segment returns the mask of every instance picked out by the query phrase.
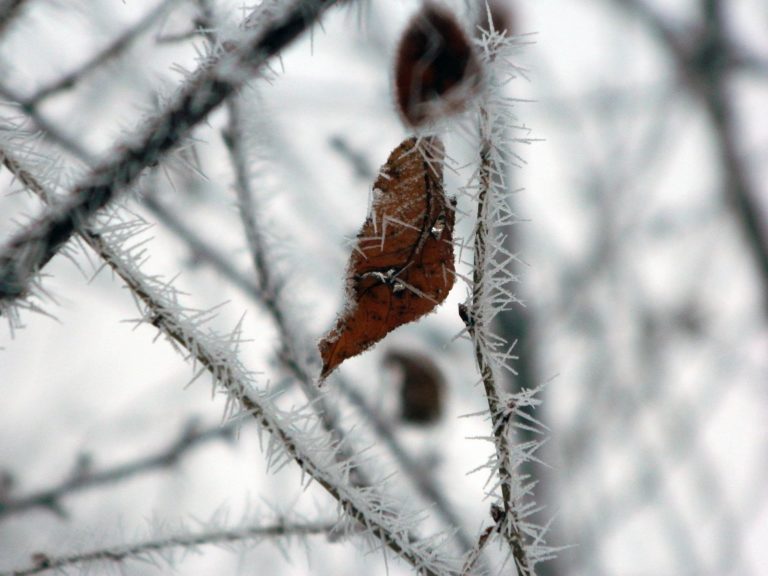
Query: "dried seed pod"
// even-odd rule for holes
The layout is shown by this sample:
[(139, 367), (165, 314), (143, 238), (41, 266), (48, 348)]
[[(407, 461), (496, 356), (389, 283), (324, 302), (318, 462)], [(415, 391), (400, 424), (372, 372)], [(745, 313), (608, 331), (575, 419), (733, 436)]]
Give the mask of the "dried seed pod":
[(399, 44), (395, 69), (395, 88), (397, 103), (403, 119), (410, 126), (416, 127), (465, 110), (478, 90), (481, 76), (480, 63), (471, 42), (452, 14), (448, 10), (428, 1), (419, 13), (415, 15), (404, 32)]

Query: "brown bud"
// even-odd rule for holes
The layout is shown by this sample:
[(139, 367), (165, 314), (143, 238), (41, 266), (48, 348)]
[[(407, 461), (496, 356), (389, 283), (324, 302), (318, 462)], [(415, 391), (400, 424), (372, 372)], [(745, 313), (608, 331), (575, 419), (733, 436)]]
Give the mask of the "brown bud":
[(414, 127), (463, 111), (477, 92), (480, 81), (480, 63), (473, 46), (464, 31), (449, 11), (428, 1), (419, 13), (415, 15), (404, 32), (399, 44), (395, 69), (395, 88), (397, 103), (404, 121)]
[(398, 368), (401, 373), (400, 404), (400, 415), (404, 421), (412, 424), (423, 425), (437, 421), (441, 416), (445, 383), (441, 371), (430, 358), (424, 355), (405, 351), (390, 351), (384, 359), (385, 364)]

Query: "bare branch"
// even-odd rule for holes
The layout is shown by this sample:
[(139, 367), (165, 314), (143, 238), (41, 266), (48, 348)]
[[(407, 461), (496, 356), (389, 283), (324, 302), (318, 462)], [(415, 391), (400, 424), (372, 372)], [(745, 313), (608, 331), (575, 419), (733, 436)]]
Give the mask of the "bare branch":
[(737, 131), (734, 121), (735, 112), (729, 95), (728, 80), (729, 74), (735, 70), (739, 60), (739, 55), (725, 35), (723, 16), (723, 4), (716, 0), (702, 0), (703, 31), (691, 37), (696, 41), (687, 45), (672, 27), (643, 0), (612, 0), (613, 2), (637, 15), (659, 38), (672, 56), (683, 77), (689, 80), (686, 85), (690, 92), (699, 99), (715, 130), (717, 148), (725, 178), (723, 189), (726, 198), (741, 229), (763, 285), (764, 313), (768, 314), (768, 229), (761, 220), (758, 194), (748, 177), (749, 171), (743, 155), (739, 153)]
[(61, 502), (65, 498), (82, 491), (128, 480), (140, 474), (170, 467), (189, 451), (212, 440), (230, 440), (233, 436), (236, 426), (232, 423), (199, 429), (193, 421), (184, 427), (179, 436), (171, 445), (155, 454), (145, 455), (126, 463), (101, 470), (91, 470), (89, 465), (78, 465), (73, 476), (54, 486), (17, 498), (0, 499), (0, 519), (35, 508), (43, 508), (63, 517), (68, 515)]
[[(474, 237), (474, 255), (471, 311), (465, 310), (462, 315), (474, 345), (476, 360), (483, 384), (489, 408), (497, 457), (498, 471), (502, 494), (502, 502), (508, 528), (503, 533), (524, 576), (533, 574), (522, 534), (519, 529), (519, 523), (513, 495), (514, 487), (514, 475), (511, 457), (512, 450), (509, 444), (508, 429), (503, 418), (506, 409), (488, 357), (485, 343), (488, 338), (488, 329), (484, 312), (487, 284), (491, 280), (485, 275), (488, 264), (487, 250), (490, 191), (492, 184), (492, 174), (497, 171), (492, 165), (490, 145), (487, 140), (481, 144), (481, 160), (479, 181), (480, 187), (477, 202), (477, 216)], [(481, 109), (482, 121), (487, 122), (487, 113)]]
[(495, 523), (482, 531), (476, 543), (468, 553), (461, 573), (462, 576), (469, 576), (472, 572), (488, 542), (494, 532), (498, 532), (501, 528), (501, 521), (503, 517), (503, 512), (494, 504), (491, 508), (491, 514)]
[(0, 6), (0, 35), (2, 35), (15, 18), (18, 16), (23, 6), (28, 0), (5, 0)]
[[(437, 574), (431, 567), (448, 561), (444, 558), (436, 558), (427, 543), (417, 541), (400, 527), (394, 528), (394, 511), (387, 507), (377, 489), (357, 483), (345, 483), (343, 463), (339, 470), (327, 468), (328, 462), (320, 462), (329, 449), (336, 453), (338, 446), (307, 446), (299, 439), (300, 433), (295, 424), (286, 423), (281, 419), (268, 391), (258, 392), (254, 389), (252, 376), (234, 354), (233, 350), (221, 349), (222, 342), (236, 341), (236, 335), (228, 339), (218, 335), (205, 334), (198, 328), (199, 322), (184, 314), (178, 303), (179, 295), (173, 287), (142, 276), (134, 265), (103, 236), (86, 228), (77, 233), (125, 283), (135, 297), (145, 307), (145, 320), (159, 329), (191, 359), (209, 373), (227, 397), (230, 413), (241, 406), (243, 411), (258, 422), (274, 439), (284, 454), (291, 458), (338, 502), (344, 513), (364, 527), (388, 548), (425, 574)], [(38, 182), (43, 198), (49, 198), (48, 194)]]
[(293, 523), (281, 522), (273, 525), (259, 526), (246, 526), (225, 530), (214, 530), (192, 534), (180, 534), (164, 538), (148, 540), (131, 544), (108, 547), (66, 556), (56, 556), (43, 553), (33, 554), (33, 565), (6, 572), (0, 572), (0, 576), (28, 576), (54, 570), (61, 570), (69, 567), (85, 565), (94, 563), (117, 564), (130, 559), (145, 560), (150, 556), (176, 548), (191, 550), (204, 546), (229, 544), (281, 537), (323, 535), (330, 533), (336, 524), (333, 520), (323, 522)]

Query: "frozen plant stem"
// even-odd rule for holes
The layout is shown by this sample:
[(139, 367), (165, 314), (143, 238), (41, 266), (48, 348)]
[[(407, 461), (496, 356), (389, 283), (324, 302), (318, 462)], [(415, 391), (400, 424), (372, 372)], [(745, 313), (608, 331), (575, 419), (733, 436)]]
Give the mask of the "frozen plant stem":
[(236, 175), (236, 189), (240, 215), (254, 267), (259, 279), (258, 298), (271, 316), (279, 331), (281, 350), (279, 354), (281, 362), (295, 378), (320, 419), (326, 431), (331, 434), (338, 446), (337, 459), (351, 463), (351, 481), (359, 486), (371, 485), (361, 469), (353, 463), (352, 451), (342, 429), (336, 412), (321, 394), (307, 368), (297, 353), (296, 342), (288, 324), (288, 321), (278, 300), (279, 287), (268, 263), (264, 248), (264, 242), (256, 220), (256, 208), (245, 156), (243, 136), (241, 128), (243, 120), (240, 110), (240, 103), (236, 95), (228, 100), (229, 125), (224, 135)]
[(0, 576), (29, 576), (52, 570), (61, 571), (69, 567), (85, 565), (98, 562), (118, 565), (122, 562), (131, 558), (146, 561), (148, 555), (158, 554), (176, 548), (193, 549), (205, 545), (219, 545), (270, 538), (290, 536), (303, 536), (328, 534), (333, 529), (335, 521), (308, 523), (279, 523), (268, 526), (248, 526), (226, 530), (217, 530), (192, 534), (183, 534), (162, 539), (150, 540), (127, 545), (104, 548), (83, 553), (57, 557), (39, 553), (33, 555), (33, 566), (6, 572), (0, 572)]
[(312, 400), (318, 395), (312, 377), (298, 357), (288, 322), (279, 301), (280, 286), (273, 273), (264, 248), (264, 242), (256, 218), (257, 210), (249, 174), (243, 135), (241, 128), (245, 119), (240, 109), (241, 103), (238, 97), (233, 97), (228, 102), (229, 125), (225, 135), (225, 142), (229, 150), (236, 177), (236, 190), (239, 211), (254, 269), (258, 277), (258, 296), (272, 317), (279, 331), (282, 349), (280, 353), (282, 362), (301, 384), (311, 387), (311, 391), (305, 390)]
[(471, 312), (465, 321), (474, 346), (475, 356), (488, 403), (497, 458), (504, 513), (501, 533), (508, 542), (519, 570), (525, 576), (533, 574), (521, 532), (513, 493), (515, 481), (512, 468), (506, 412), (485, 345), (488, 340), (488, 328), (485, 317), (487, 283), (492, 279), (486, 277), (488, 258), (487, 248), (489, 219), (489, 205), (492, 200), (493, 176), (497, 170), (492, 155), (492, 146), (487, 135), (490, 131), (488, 115), (486, 109), (480, 109), (481, 123), (480, 129), (481, 139), (479, 182), (477, 205), (477, 218), (474, 239), (474, 256)]
[(497, 529), (497, 525), (493, 525), (486, 528), (481, 534), (476, 544), (468, 554), (461, 572), (462, 576), (469, 576), (472, 572), (488, 542), (489, 542), (493, 532)]

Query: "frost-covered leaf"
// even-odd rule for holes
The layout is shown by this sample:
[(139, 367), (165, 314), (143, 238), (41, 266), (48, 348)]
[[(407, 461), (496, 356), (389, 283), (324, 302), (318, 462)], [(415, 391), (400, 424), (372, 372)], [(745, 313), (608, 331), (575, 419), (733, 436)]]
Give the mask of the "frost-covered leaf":
[(334, 328), (324, 337), (319, 346), (323, 361), (322, 378), (326, 377), (344, 360), (363, 352), (399, 326), (418, 319), (431, 311), (446, 298), (454, 282), (453, 231), (456, 207), (445, 196), (443, 182), (443, 144), (435, 136), (419, 140), (412, 138), (405, 140), (391, 154), (374, 185), (372, 209), (357, 237), (357, 242), (350, 259), (347, 274), (347, 290), (345, 307)]

